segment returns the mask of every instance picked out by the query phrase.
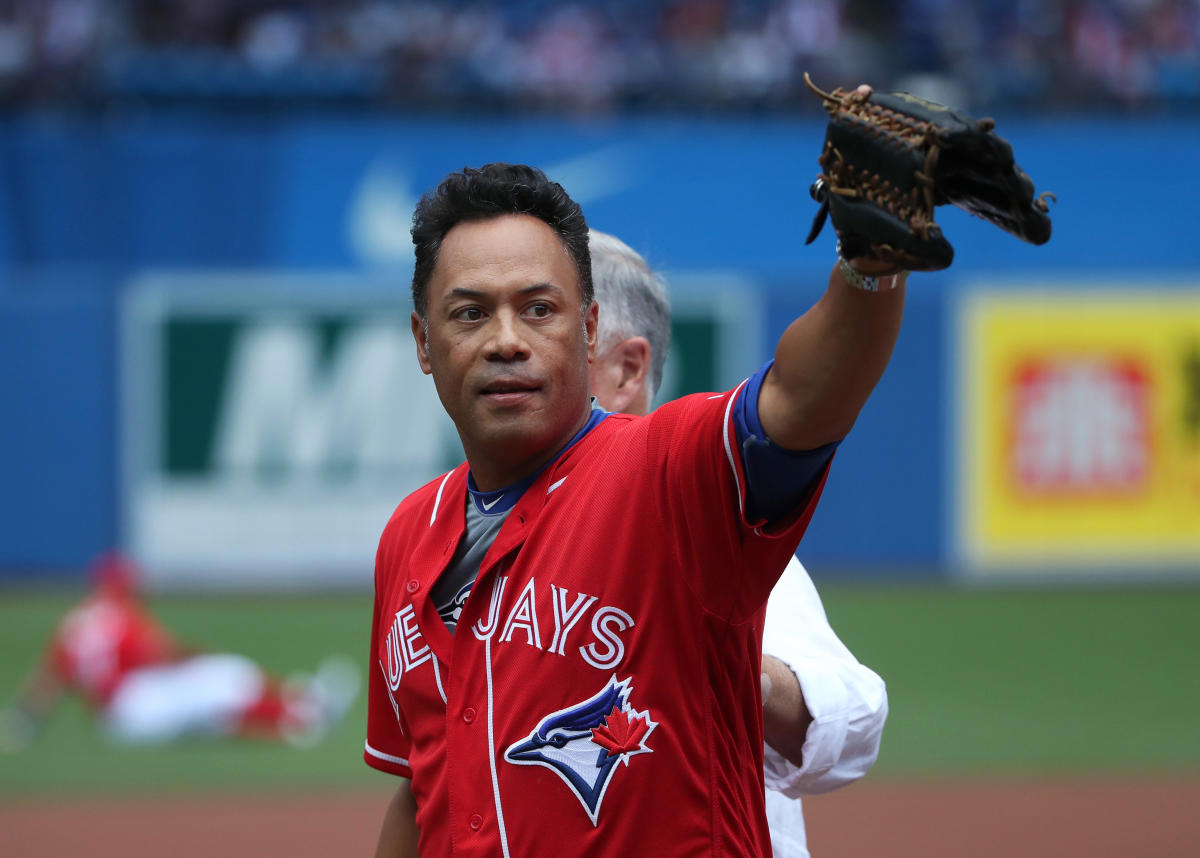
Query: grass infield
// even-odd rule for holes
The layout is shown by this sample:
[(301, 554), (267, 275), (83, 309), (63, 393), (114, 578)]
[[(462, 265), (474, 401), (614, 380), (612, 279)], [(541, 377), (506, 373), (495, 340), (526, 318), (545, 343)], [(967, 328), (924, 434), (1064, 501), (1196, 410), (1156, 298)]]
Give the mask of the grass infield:
[[(891, 710), (874, 778), (1078, 774), (1092, 772), (1200, 772), (1200, 685), (1194, 663), (1200, 648), (1200, 589), (978, 591), (931, 587), (840, 587), (821, 583), (830, 620), (853, 651), (887, 680)], [(361, 697), (345, 722), (316, 749), (302, 750), (252, 742), (196, 742), (168, 748), (127, 750), (108, 746), (75, 701), (60, 709), (32, 750), (0, 759), (0, 792), (13, 797), (19, 794), (321, 789), (384, 786), (387, 778), (361, 763), (366, 701)], [(326, 654), (340, 651), (365, 661), (371, 612), (369, 596), (165, 597), (153, 600), (154, 609), (181, 638), (204, 648), (244, 653), (282, 675), (311, 668)], [(7, 702), (42, 647), (53, 622), (73, 596), (5, 591), (0, 599), (0, 701)]]

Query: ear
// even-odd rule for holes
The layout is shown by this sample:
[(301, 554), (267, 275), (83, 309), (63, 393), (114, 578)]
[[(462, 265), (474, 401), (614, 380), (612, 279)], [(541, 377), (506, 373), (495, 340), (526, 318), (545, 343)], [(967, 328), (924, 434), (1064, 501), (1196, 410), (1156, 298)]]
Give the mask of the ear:
[(599, 303), (594, 299), (585, 314), (585, 330), (587, 342), (588, 354), (588, 359), (589, 363), (595, 362), (597, 351)]
[(425, 332), (426, 328), (425, 320), (414, 310), (411, 314), (411, 329), (416, 345), (417, 356), (420, 367), (425, 374), (431, 374), (432, 370), (430, 364)]
[(640, 414), (645, 413), (650, 409), (646, 388), (646, 383), (651, 361), (651, 349), (647, 338), (636, 336), (622, 341), (612, 348), (609, 359), (612, 366), (619, 371), (613, 396), (614, 401), (612, 410), (629, 413)]

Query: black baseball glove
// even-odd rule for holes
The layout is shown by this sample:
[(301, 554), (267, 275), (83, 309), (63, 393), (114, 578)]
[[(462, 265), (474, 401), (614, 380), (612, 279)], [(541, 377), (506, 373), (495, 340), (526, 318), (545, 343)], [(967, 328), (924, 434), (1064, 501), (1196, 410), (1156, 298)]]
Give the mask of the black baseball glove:
[(806, 243), (812, 243), (829, 215), (839, 238), (839, 251), (846, 260), (869, 256), (904, 270), (929, 271), (947, 268), (953, 260), (953, 249), (934, 220), (934, 207), (949, 203), (991, 222), (1028, 243), (1043, 244), (1050, 239), (1051, 225), (1045, 193), (1035, 198), (1032, 180), (1015, 164), (1011, 145), (994, 133), (993, 119), (977, 120), (959, 111), (903, 93), (820, 91), (805, 74), (805, 83), (821, 98), (830, 117), (823, 150), (818, 160), (822, 170), (810, 193), (821, 204)]

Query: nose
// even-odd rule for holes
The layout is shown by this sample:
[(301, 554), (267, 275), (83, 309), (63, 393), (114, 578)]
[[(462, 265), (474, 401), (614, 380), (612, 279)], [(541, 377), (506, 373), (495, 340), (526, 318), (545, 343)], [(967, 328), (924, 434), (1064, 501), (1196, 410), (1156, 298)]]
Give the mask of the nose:
[(521, 323), (518, 314), (504, 310), (494, 316), (491, 327), (491, 337), (488, 343), (487, 356), (488, 360), (503, 361), (525, 360), (529, 357), (529, 345), (524, 337)]

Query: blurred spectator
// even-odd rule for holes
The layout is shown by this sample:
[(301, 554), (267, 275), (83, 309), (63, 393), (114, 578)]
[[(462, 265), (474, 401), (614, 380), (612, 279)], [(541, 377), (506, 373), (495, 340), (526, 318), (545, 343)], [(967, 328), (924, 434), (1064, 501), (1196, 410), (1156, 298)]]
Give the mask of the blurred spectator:
[(520, 53), (524, 56), (518, 77), (520, 88), (534, 98), (586, 107), (602, 105), (612, 96), (618, 60), (610, 55), (601, 23), (594, 11), (583, 4), (565, 4), (548, 14), (544, 21), (534, 28)]
[(929, 82), (937, 91), (966, 91), (974, 108), (1013, 104), (1029, 108), (1196, 105), (1200, 96), (1200, 0), (896, 0), (522, 0), (0, 0), (0, 98), (12, 106), (81, 101), (102, 105), (127, 98), (174, 103), (258, 99), (282, 106), (327, 103), (462, 109), (598, 111), (669, 105), (685, 108), (818, 110), (801, 83), (804, 70), (829, 87), (869, 80), (882, 87), (905, 81)]

